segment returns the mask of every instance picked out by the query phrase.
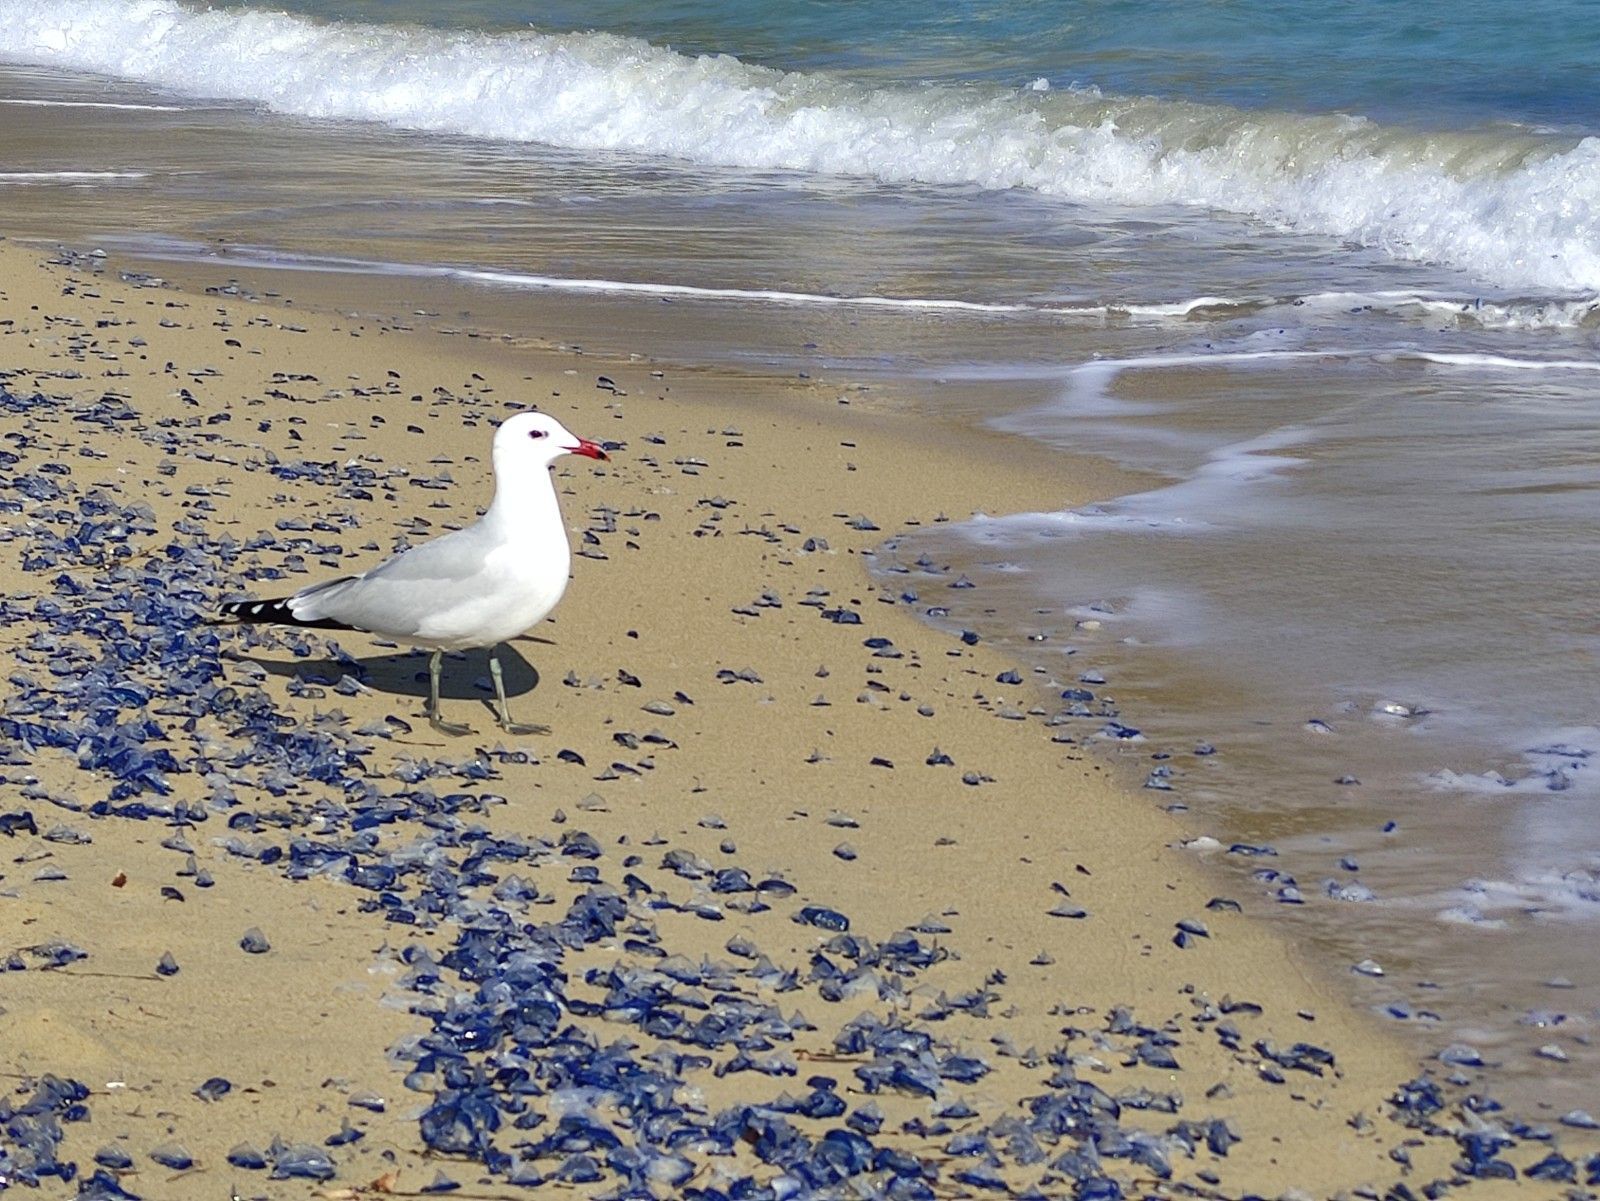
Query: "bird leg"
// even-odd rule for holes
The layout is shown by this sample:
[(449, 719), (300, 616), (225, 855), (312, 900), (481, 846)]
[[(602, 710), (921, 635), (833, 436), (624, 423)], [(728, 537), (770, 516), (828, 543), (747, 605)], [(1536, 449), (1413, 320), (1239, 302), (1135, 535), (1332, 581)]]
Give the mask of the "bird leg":
[(442, 659), (442, 651), (435, 650), (431, 657), (429, 668), (430, 685), (429, 718), (432, 727), (442, 733), (453, 736), (466, 735), (472, 733), (471, 727), (463, 724), (446, 723), (440, 715), (440, 682)]
[(517, 735), (545, 734), (550, 730), (545, 726), (514, 722), (511, 718), (504, 687), (502, 669), (498, 658), (499, 646), (496, 645), (489, 650), (489, 666), (495, 693), (497, 709), (497, 717), (500, 727), (507, 733)]

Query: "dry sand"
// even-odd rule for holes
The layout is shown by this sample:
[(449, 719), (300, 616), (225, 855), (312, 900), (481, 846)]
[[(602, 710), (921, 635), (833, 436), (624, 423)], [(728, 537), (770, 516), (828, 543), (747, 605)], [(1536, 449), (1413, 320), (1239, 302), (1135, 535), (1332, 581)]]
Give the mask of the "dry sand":
[[(736, 935), (803, 975), (830, 933), (789, 919), (806, 902), (837, 909), (871, 940), (923, 923), (950, 956), (908, 982), (907, 1019), (973, 989), (993, 992), (986, 1005), (925, 1022), (935, 1036), (990, 1062), (988, 1076), (945, 1091), (978, 1111), (957, 1132), (1023, 1113), (1058, 1067), (1042, 1057), (1064, 1046), (1081, 1077), (1112, 1093), (1182, 1094), (1179, 1115), (1124, 1110), (1124, 1125), (1163, 1132), (1177, 1119), (1226, 1118), (1240, 1139), (1227, 1157), (1174, 1155), (1171, 1183), (1121, 1158), (1104, 1161), (1134, 1195), (1334, 1194), (1402, 1179), (1392, 1151), (1413, 1137), (1384, 1102), (1419, 1066), (1261, 919), (1206, 907), (1225, 885), (1179, 845), (1189, 832), (1119, 772), (1114, 757), (1052, 740), (1049, 682), (997, 683), (1011, 663), (931, 629), (872, 585), (863, 560), (891, 531), (948, 516), (1079, 503), (1117, 480), (1012, 438), (874, 407), (871, 392), (636, 361), (605, 361), (551, 347), (121, 282), (99, 263), (0, 244), (0, 378), (10, 393), (51, 398), (25, 415), (1, 412), (0, 478), (64, 464), (63, 486), (151, 505), (154, 531), (132, 537), (134, 556), (161, 555), (178, 527), (251, 542), (232, 570), (282, 568), (281, 580), (236, 578), (230, 595), (270, 595), (379, 561), (402, 532), (414, 540), (471, 518), (488, 501), (491, 420), (517, 407), (545, 407), (583, 436), (619, 443), (610, 465), (567, 459), (556, 470), (578, 558), (556, 616), (515, 647), (513, 712), (551, 728), (538, 738), (503, 738), (490, 719), (481, 654), (447, 663), (446, 716), (474, 724), (475, 738), (441, 739), (421, 717), (425, 659), (359, 635), (224, 631), (229, 681), (304, 723), (400, 722), (363, 737), (365, 777), (391, 787), (420, 762), (487, 766), (488, 780), (447, 772), (426, 786), (477, 798), (465, 812), (497, 833), (551, 840), (581, 829), (599, 842), (603, 877), (616, 884), (622, 857), (678, 904), (727, 900), (658, 868), (669, 849), (787, 879), (798, 891), (763, 913), (636, 910), (672, 952), (721, 958)], [(395, 949), (414, 942), (445, 951), (454, 927), (396, 928), (342, 880), (301, 880), (223, 849), (228, 813), (189, 828), (73, 813), (46, 798), (94, 804), (112, 784), (62, 750), (40, 749), (0, 773), (0, 814), (31, 810), (42, 831), (59, 823), (93, 838), (83, 845), (20, 834), (0, 841), (0, 953), (66, 941), (88, 957), (48, 970), (38, 952), (0, 979), (0, 1068), (26, 1097), (31, 1077), (49, 1071), (90, 1085), (90, 1121), (67, 1125), (64, 1153), (84, 1166), (107, 1143), (133, 1156), (123, 1184), (146, 1197), (307, 1196), (312, 1184), (231, 1168), (224, 1157), (237, 1142), (320, 1142), (348, 1120), (368, 1136), (334, 1151), (338, 1190), (394, 1173), (394, 1188), (418, 1190), (443, 1167), (474, 1196), (524, 1195), (471, 1163), (427, 1154), (415, 1118), (432, 1094), (408, 1091), (385, 1050), (427, 1023), (409, 1012)], [(766, 1101), (822, 1070), (854, 1106), (869, 1100), (831, 1041), (850, 1013), (895, 1009), (871, 996), (826, 1003), (806, 985), (780, 1000), (816, 1024), (789, 1046), (799, 1077), (698, 1073), (705, 1106)], [(81, 567), (29, 567), (31, 499), (0, 528), (0, 589), (24, 608)], [(270, 473), (273, 463), (355, 461), (377, 473), (369, 500)], [(1257, 1041), (1327, 1047), (1337, 1068), (1268, 1080)], [(1142, 1036), (1107, 1029), (1117, 1006), (1173, 1038), (1178, 1071), (1131, 1063)], [(0, 664), (51, 682), (38, 629), (19, 622), (0, 632)], [(279, 797), (238, 784), (242, 809), (309, 815), (329, 786), (300, 781)], [(547, 921), (585, 888), (554, 855), (530, 876), (555, 905), (528, 917)], [(1449, 1175), (1456, 1145), (1437, 1136), (1412, 1145), (1411, 1187)], [(599, 997), (581, 973), (629, 957), (617, 938), (570, 953), (573, 995)], [(907, 1149), (944, 1164), (940, 1196), (980, 1195), (952, 1179), (944, 1139), (900, 1135)], [(74, 410), (112, 392), (138, 416), (109, 428), (73, 420)], [(881, 1093), (887, 1131), (931, 1112), (928, 1099)], [(335, 644), (365, 667), (362, 689), (343, 696), (327, 648)], [(174, 800), (206, 801), (212, 788), (193, 773), (170, 775)], [(147, 1155), (181, 1143), (197, 1166), (175, 1173)], [(637, 1030), (574, 1014), (605, 1043)], [(229, 1079), (233, 1092), (207, 1103), (192, 1092), (211, 1076)], [(1181, 919), (1203, 919), (1211, 936), (1174, 945)], [(480, 754), (501, 744), (532, 752), (524, 764)], [(271, 941), (265, 955), (239, 949), (250, 926)], [(386, 1098), (384, 1113), (348, 1105), (364, 1091)], [(182, 970), (166, 978), (153, 969), (168, 950)], [(838, 607), (860, 613), (859, 625), (823, 619)], [(191, 851), (211, 888), (183, 873)], [(729, 1169), (773, 1175), (749, 1155)], [(1007, 1166), (1019, 1187), (1043, 1172)], [(283, 844), (304, 829), (261, 829)], [(221, 759), (226, 727), (206, 731)]]

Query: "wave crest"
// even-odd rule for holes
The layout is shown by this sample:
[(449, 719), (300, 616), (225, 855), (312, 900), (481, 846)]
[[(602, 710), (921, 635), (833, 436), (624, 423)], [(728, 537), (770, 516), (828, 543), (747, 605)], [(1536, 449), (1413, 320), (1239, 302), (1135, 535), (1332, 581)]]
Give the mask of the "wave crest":
[(174, 0), (10, 0), (0, 32), (0, 59), (105, 73), (157, 85), (185, 95), (249, 101), (279, 112), (510, 141), (671, 156), (707, 165), (857, 175), (889, 182), (1027, 189), (1076, 202), (1194, 206), (1234, 211), (1295, 230), (1347, 239), (1405, 258), (1449, 264), (1494, 284), (1581, 293), (1600, 292), (1600, 141), (1505, 130), (1421, 133), (1350, 117), (1245, 112), (1223, 106), (1102, 94), (1097, 90), (865, 84), (825, 73), (785, 73), (722, 55), (691, 57), (634, 39), (604, 34), (470, 33), (412, 27), (326, 23), (281, 13), (191, 8)]

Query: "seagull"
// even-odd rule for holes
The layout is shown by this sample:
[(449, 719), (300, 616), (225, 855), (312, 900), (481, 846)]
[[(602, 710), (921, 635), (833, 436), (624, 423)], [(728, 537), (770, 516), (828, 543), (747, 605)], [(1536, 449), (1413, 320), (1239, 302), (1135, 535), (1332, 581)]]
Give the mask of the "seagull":
[(242, 622), (363, 631), (431, 650), (429, 717), (432, 727), (450, 736), (472, 733), (469, 726), (444, 722), (440, 714), (439, 686), (443, 651), (487, 647), (500, 727), (511, 734), (541, 733), (541, 728), (511, 721), (498, 654), (500, 643), (529, 629), (552, 611), (566, 590), (572, 555), (549, 468), (563, 455), (572, 454), (608, 461), (601, 445), (570, 433), (553, 416), (526, 410), (503, 421), (491, 445), (495, 491), (491, 505), (475, 523), (407, 550), (364, 573), (316, 583), (286, 597), (223, 603), (219, 615)]

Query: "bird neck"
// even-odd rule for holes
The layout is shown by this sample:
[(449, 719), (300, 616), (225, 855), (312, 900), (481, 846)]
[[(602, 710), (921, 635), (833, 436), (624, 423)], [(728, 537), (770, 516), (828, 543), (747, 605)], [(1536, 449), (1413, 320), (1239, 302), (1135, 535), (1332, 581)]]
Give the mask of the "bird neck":
[(543, 465), (527, 470), (497, 473), (495, 494), (483, 520), (503, 533), (507, 539), (523, 541), (556, 538), (565, 546), (566, 534), (550, 469)]

